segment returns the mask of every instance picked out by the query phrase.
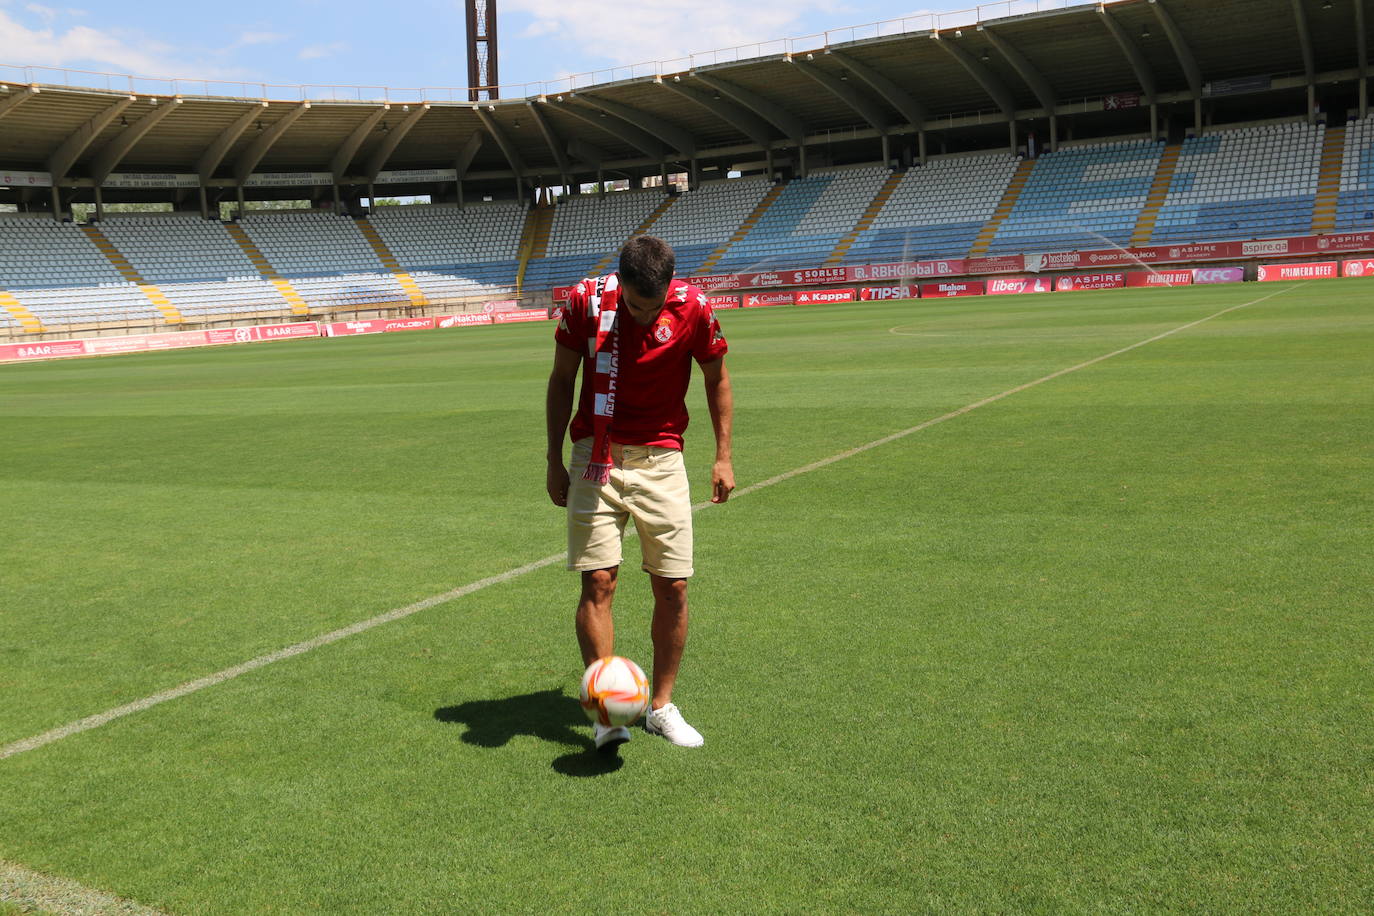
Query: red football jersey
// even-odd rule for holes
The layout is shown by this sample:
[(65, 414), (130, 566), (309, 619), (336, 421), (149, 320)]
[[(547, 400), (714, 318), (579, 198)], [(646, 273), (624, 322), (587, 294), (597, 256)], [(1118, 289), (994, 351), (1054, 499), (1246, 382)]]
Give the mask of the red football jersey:
[[(620, 365), (615, 410), (609, 433), (613, 443), (681, 449), (689, 418), (685, 402), (693, 359), (704, 365), (725, 355), (728, 347), (716, 317), (698, 287), (674, 279), (668, 291), (664, 308), (649, 326), (640, 326), (627, 308), (619, 308), (619, 288), (603, 295), (603, 303), (613, 295), (617, 300), (616, 333), (620, 334)], [(589, 311), (587, 283), (574, 287), (555, 332), (555, 342), (583, 354), (582, 386), (577, 409), (569, 430), (573, 441), (593, 436), (593, 395), (590, 374), (594, 365), (595, 323)]]

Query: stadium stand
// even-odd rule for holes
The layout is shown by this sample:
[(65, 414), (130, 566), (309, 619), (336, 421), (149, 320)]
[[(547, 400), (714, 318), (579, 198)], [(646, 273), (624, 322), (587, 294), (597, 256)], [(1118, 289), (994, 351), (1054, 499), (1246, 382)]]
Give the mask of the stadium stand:
[(1128, 243), (1153, 181), (1164, 144), (1143, 140), (1132, 142), (1077, 146), (1040, 156), (1010, 213), (1002, 223), (988, 248), (989, 255), (1032, 250), (1068, 250), (1124, 245)]
[(161, 314), (135, 283), (126, 280), (78, 226), (43, 219), (9, 216), (0, 218), (0, 289), (6, 289), (19, 303), (45, 325), (158, 318)]
[(909, 169), (879, 214), (845, 254), (844, 263), (877, 263), (910, 259), (963, 257), (986, 222), (990, 219), (1017, 168), (1018, 160), (1007, 154), (950, 157), (930, 160), (926, 166)]
[(614, 192), (604, 195), (578, 195), (559, 201), (555, 208), (552, 226), (545, 257), (529, 261), (522, 285), (529, 290), (574, 283), (588, 275), (592, 268), (616, 250), (664, 201), (664, 191), (657, 189), (637, 191)]
[(239, 222), (244, 232), (275, 270), (286, 277), (303, 300), (313, 308), (333, 309), (357, 307), (365, 304), (408, 301), (408, 296), (391, 272), (387, 270), (353, 221), (347, 217), (321, 212), (250, 212)]
[(156, 285), (187, 319), (209, 319), (218, 315), (261, 312), (278, 313), (287, 306), (277, 289), (259, 276), (255, 267), (221, 224), (191, 215), (146, 216), (145, 215), (116, 216), (101, 222), (101, 231), (140, 275)]
[(891, 173), (885, 166), (823, 171), (791, 181), (749, 232), (729, 247), (713, 268), (718, 271), (761, 270), (819, 265), (825, 261), (843, 236), (853, 229), (867, 205)]
[(1374, 229), (1374, 117), (1351, 122), (1347, 128), (1341, 171), (1335, 226), (1337, 231)]
[(697, 271), (713, 251), (739, 227), (760, 202), (771, 186), (771, 182), (762, 177), (707, 182), (697, 189), (681, 195), (677, 201), (654, 225), (653, 232), (673, 246), (676, 254), (678, 274), (687, 276)]
[(1155, 243), (1249, 238), (1304, 234), (1310, 230), (1316, 195), (1324, 125), (1291, 122), (1233, 130), (1222, 130), (1186, 140), (1151, 239)]
[(462, 208), (447, 205), (376, 207), (369, 220), (379, 236), (429, 300), (442, 300), (472, 296), (505, 295), (514, 289), (520, 237), (527, 210), (523, 203), (479, 203)]

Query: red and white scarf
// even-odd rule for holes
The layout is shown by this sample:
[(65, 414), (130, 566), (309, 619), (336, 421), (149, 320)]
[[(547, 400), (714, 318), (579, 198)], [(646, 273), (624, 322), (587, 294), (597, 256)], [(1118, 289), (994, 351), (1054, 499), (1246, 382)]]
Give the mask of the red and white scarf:
[(586, 281), (589, 324), (588, 349), (594, 361), (591, 379), (594, 397), (593, 424), (594, 439), (591, 458), (582, 479), (603, 484), (609, 482), (612, 461), (610, 431), (614, 413), (620, 366), (619, 334), (616, 325), (619, 296), (617, 275), (610, 275)]

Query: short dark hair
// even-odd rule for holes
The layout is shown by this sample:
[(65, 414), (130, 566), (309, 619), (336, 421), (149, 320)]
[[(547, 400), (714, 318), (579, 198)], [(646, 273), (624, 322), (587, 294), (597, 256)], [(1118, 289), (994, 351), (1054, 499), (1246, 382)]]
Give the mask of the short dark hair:
[(622, 248), (619, 254), (619, 276), (621, 283), (632, 287), (636, 292), (655, 297), (662, 294), (668, 289), (675, 273), (675, 255), (671, 247), (661, 239), (647, 235), (641, 235), (630, 239)]

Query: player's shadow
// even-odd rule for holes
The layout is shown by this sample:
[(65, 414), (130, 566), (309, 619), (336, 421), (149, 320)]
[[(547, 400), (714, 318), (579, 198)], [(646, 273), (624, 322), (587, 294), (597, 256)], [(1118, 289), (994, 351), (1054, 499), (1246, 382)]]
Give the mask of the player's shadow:
[(532, 736), (541, 740), (575, 749), (553, 760), (552, 768), (565, 775), (579, 777), (599, 776), (616, 771), (624, 764), (617, 754), (600, 755), (586, 731), (587, 720), (578, 702), (561, 691), (552, 689), (496, 700), (476, 700), (437, 709), (433, 716), (440, 722), (462, 724), (468, 726), (461, 737), (465, 743), (488, 748), (501, 748), (518, 736)]

